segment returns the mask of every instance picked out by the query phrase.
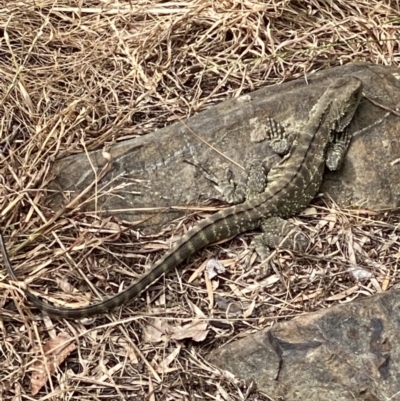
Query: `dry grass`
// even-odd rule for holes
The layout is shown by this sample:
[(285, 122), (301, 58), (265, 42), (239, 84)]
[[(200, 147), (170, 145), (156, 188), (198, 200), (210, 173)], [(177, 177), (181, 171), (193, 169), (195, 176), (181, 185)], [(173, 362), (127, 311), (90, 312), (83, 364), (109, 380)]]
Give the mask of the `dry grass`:
[[(0, 4), (0, 103), (0, 222), (10, 251), (52, 218), (52, 212), (45, 207), (45, 196), (54, 160), (69, 154), (86, 151), (149, 132), (227, 99), (263, 86), (306, 75), (310, 71), (362, 60), (384, 64), (399, 64), (400, 7), (398, 1), (270, 0), (266, 2), (189, 0), (185, 2), (84, 0), (76, 2), (50, 0), (28, 1), (7, 1)], [(39, 392), (35, 399), (68, 400), (127, 400), (268, 399), (234, 378), (219, 373), (202, 358), (215, 347), (283, 319), (391, 288), (399, 283), (395, 275), (399, 254), (398, 219), (388, 217), (378, 220), (374, 214), (340, 211), (330, 204), (300, 218), (312, 241), (306, 256), (279, 252), (276, 259), (277, 273), (254, 277), (247, 268), (258, 265), (248, 247), (250, 234), (208, 249), (192, 258), (179, 275), (173, 273), (134, 304), (120, 312), (85, 323), (51, 320), (29, 310), (17, 284), (8, 282), (4, 269), (0, 271), (0, 307), (9, 308), (13, 298), (17, 308), (5, 313), (0, 325), (0, 400), (30, 399), (30, 379), (45, 351), (46, 342), (62, 333), (70, 335), (76, 348), (57, 369)], [(180, 232), (192, 222), (182, 220), (179, 226), (165, 231), (158, 237), (136, 237), (132, 231), (118, 235), (114, 232), (126, 226), (73, 212), (56, 218), (48, 227), (46, 234), (30, 242), (12, 258), (20, 276), (26, 278), (34, 290), (59, 294), (74, 288), (88, 294), (77, 271), (79, 267), (102, 293), (115, 293), (120, 283), (134, 280), (137, 272), (164, 253), (173, 232)], [(225, 265), (225, 273), (211, 281), (204, 272), (204, 262), (213, 256)], [(360, 283), (347, 270), (355, 265), (373, 274)], [(74, 302), (88, 301), (76, 295)], [(223, 308), (231, 301), (230, 313)], [(71, 302), (71, 296), (64, 295), (65, 302)], [(203, 323), (189, 328), (196, 321)]]

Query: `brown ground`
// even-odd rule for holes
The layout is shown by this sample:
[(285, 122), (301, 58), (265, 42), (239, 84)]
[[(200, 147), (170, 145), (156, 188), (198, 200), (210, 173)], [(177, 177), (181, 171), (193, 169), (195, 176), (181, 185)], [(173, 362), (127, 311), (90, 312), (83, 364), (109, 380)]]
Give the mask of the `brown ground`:
[[(189, 0), (172, 2), (151, 0), (127, 1), (7, 1), (0, 4), (0, 214), (1, 228), (21, 280), (26, 280), (34, 291), (68, 304), (98, 299), (96, 293), (109, 295), (130, 283), (168, 248), (172, 235), (179, 235), (203, 215), (193, 215), (166, 228), (159, 236), (145, 237), (124, 222), (118, 222), (79, 212), (78, 207), (51, 221), (40, 237), (31, 236), (54, 216), (44, 202), (54, 160), (70, 154), (101, 148), (106, 144), (145, 134), (227, 99), (264, 86), (307, 75), (313, 71), (359, 60), (391, 65), (399, 62), (400, 4), (396, 1), (238, 1)], [(9, 281), (3, 267), (0, 271), (0, 307), (9, 309), (0, 321), (0, 399), (5, 401), (34, 399), (49, 400), (270, 400), (250, 386), (209, 366), (203, 359), (213, 348), (281, 320), (398, 286), (397, 269), (399, 255), (398, 217), (378, 217), (377, 213), (339, 210), (330, 202), (311, 208), (299, 220), (312, 241), (306, 255), (278, 251), (275, 270), (262, 277), (252, 274), (258, 264), (248, 246), (252, 233), (210, 248), (192, 258), (181, 270), (168, 276), (128, 308), (87, 322), (66, 322), (42, 317), (38, 311), (28, 309), (20, 284)], [(70, 338), (69, 347), (57, 347), (54, 366), (41, 363), (48, 347)], [(210, 280), (204, 266), (211, 257), (225, 265), (225, 272)], [(82, 275), (93, 284), (91, 288), (83, 282)], [(116, 235), (121, 228), (132, 230)], [(356, 275), (348, 269), (358, 267)], [(229, 312), (223, 309), (231, 301)]]

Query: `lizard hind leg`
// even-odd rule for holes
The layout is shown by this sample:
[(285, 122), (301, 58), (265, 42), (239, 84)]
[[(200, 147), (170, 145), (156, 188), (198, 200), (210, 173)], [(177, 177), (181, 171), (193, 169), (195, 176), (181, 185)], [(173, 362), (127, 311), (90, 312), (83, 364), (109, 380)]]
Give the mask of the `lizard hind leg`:
[(237, 184), (233, 179), (231, 170), (228, 168), (225, 172), (225, 180), (219, 183), (218, 185), (226, 201), (231, 204), (236, 204), (244, 202), (246, 198), (246, 186), (244, 182), (240, 180)]
[(232, 172), (228, 169), (226, 170), (225, 179), (224, 181), (219, 183), (218, 185), (227, 202), (231, 204), (238, 204), (257, 195), (265, 190), (267, 183), (267, 175), (270, 168), (267, 162), (257, 159), (247, 163), (245, 170), (245, 178), (237, 183), (232, 178)]
[(271, 169), (281, 161), (281, 156), (287, 156), (294, 140), (293, 136), (288, 134), (286, 130), (282, 125), (272, 118), (268, 118), (267, 123), (265, 127), (266, 131), (266, 138), (275, 154), (262, 159), (258, 158), (252, 159), (248, 162), (245, 168), (246, 174), (246, 180), (236, 183), (229, 177), (222, 183), (218, 186), (221, 188), (225, 198), (230, 203), (240, 203), (247, 199), (253, 198), (264, 191), (267, 186), (268, 180), (268, 174)]
[(271, 168), (278, 163), (282, 159), (277, 155), (273, 155), (262, 160), (258, 158), (250, 160), (246, 165), (243, 179), (237, 183), (232, 178), (232, 173), (228, 168), (225, 173), (225, 179), (217, 184), (226, 201), (231, 204), (236, 204), (244, 202), (247, 199), (253, 198), (264, 191), (268, 182), (268, 174)]
[[(280, 247), (285, 249), (303, 252), (305, 251), (309, 243), (308, 237), (299, 229), (299, 227), (287, 220), (277, 217), (272, 217), (267, 219), (262, 223), (261, 228), (263, 232), (255, 237), (252, 242), (252, 245), (262, 261), (266, 260), (271, 254), (273, 249)], [(267, 271), (272, 264), (272, 261), (269, 261)]]
[(241, 182), (237, 183), (232, 179), (232, 172), (229, 168), (225, 168), (224, 177), (221, 181), (214, 173), (210, 171), (201, 163), (196, 160), (193, 162), (188, 162), (195, 167), (197, 171), (201, 174), (208, 180), (212, 182), (216, 188), (224, 197), (226, 201), (230, 204), (236, 204), (244, 202), (246, 197), (246, 189), (245, 184)]

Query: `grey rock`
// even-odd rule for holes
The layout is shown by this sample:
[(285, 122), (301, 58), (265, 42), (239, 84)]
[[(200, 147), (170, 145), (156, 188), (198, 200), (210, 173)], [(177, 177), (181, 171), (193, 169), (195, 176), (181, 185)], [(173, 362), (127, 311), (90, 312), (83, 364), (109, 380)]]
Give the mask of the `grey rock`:
[[(265, 140), (265, 126), (267, 117), (272, 117), (285, 126), (287, 130), (294, 130), (306, 120), (310, 110), (334, 78), (346, 75), (354, 75), (363, 80), (365, 96), (350, 127), (352, 133), (361, 132), (354, 138), (341, 172), (327, 173), (321, 191), (328, 194), (342, 206), (358, 205), (365, 208), (378, 209), (397, 208), (400, 204), (400, 117), (372, 103), (369, 99), (395, 111), (400, 109), (400, 72), (398, 68), (365, 64), (351, 64), (308, 75), (307, 82), (302, 79), (264, 88), (235, 99), (231, 99), (196, 115), (184, 122), (179, 122), (147, 135), (116, 144), (107, 150), (111, 156), (110, 170), (97, 186), (97, 201), (85, 202), (84, 210), (98, 210), (104, 215), (114, 215), (121, 219), (135, 222), (145, 220), (144, 227), (150, 232), (159, 229), (160, 225), (184, 214), (188, 205), (197, 206), (206, 204), (211, 200), (223, 200), (221, 193), (192, 163), (198, 163), (221, 180), (229, 167), (237, 181), (243, 174), (242, 168), (248, 160), (272, 155), (272, 151)], [(76, 155), (57, 161), (54, 167), (55, 180), (50, 185), (49, 205), (56, 210), (64, 207), (66, 199), (74, 198), (94, 181), (91, 163), (98, 172), (107, 164), (100, 150), (89, 153), (91, 164), (85, 154)], [(87, 199), (94, 194), (89, 191), (83, 199)]]
[(400, 400), (400, 350), (399, 343), (400, 319), (398, 318), (400, 309), (400, 290), (393, 290), (362, 300), (330, 308), (282, 323), (224, 346), (209, 355), (209, 361), (223, 370), (227, 370), (246, 380), (254, 380), (258, 388), (274, 400), (299, 401), (341, 400), (345, 401), (366, 400)]

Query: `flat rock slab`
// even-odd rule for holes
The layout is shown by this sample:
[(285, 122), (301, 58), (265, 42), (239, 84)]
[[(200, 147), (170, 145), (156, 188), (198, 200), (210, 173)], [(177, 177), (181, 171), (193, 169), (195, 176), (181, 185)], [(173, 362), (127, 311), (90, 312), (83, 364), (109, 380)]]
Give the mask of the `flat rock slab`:
[(324, 400), (347, 401), (373, 401), (400, 400), (400, 290), (394, 290), (362, 300), (330, 308), (286, 322), (277, 324), (272, 327), (222, 347), (211, 354), (209, 360), (223, 370), (227, 370), (246, 380), (254, 380), (258, 388), (274, 400), (297, 401), (319, 401)]
[[(199, 163), (221, 180), (228, 167), (237, 181), (241, 178), (246, 162), (256, 158), (263, 158), (273, 153), (264, 137), (267, 118), (272, 117), (291, 131), (296, 131), (306, 120), (312, 107), (334, 79), (346, 75), (354, 75), (363, 80), (365, 96), (362, 100), (350, 129), (352, 133), (358, 132), (345, 159), (344, 165), (339, 173), (327, 173), (322, 189), (342, 206), (355, 205), (373, 209), (397, 208), (400, 204), (400, 118), (387, 110), (400, 110), (400, 70), (396, 68), (366, 64), (351, 64), (308, 75), (307, 83), (303, 79), (264, 88), (235, 99), (231, 99), (196, 115), (184, 122), (179, 122), (147, 135), (116, 144), (108, 149), (112, 161), (109, 172), (96, 187), (96, 201), (86, 202), (84, 210), (98, 210), (104, 215), (113, 215), (129, 221), (146, 220), (147, 232), (155, 231), (164, 223), (184, 214), (187, 205), (203, 205), (211, 199), (224, 200), (214, 185), (192, 163)], [(86, 189), (95, 179), (92, 165), (97, 173), (105, 166), (106, 162), (101, 150), (89, 153), (90, 162), (86, 154), (75, 155), (56, 162), (53, 171), (56, 177), (50, 187), (49, 205), (57, 210)], [(84, 199), (95, 196), (89, 190)], [(137, 210), (141, 208), (162, 208), (157, 210)]]

